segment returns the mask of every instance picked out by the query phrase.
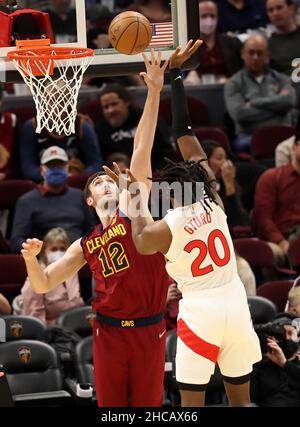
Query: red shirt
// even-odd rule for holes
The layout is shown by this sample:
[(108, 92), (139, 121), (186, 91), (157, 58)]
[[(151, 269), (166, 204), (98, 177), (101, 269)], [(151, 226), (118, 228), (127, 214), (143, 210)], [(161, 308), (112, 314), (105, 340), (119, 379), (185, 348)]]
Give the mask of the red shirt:
[(225, 61), (223, 53), (217, 39), (214, 46), (210, 51), (207, 46), (203, 46), (200, 52), (201, 64), (199, 71), (201, 70), (201, 74), (212, 74), (216, 76), (228, 76), (228, 70)]
[(81, 242), (85, 257), (94, 276), (96, 296), (93, 302), (93, 309), (105, 315), (117, 318), (126, 319), (153, 316), (165, 310), (167, 293), (170, 280), (165, 268), (165, 257), (160, 253), (145, 256), (138, 253), (132, 240), (130, 220), (117, 214), (109, 226), (103, 230), (101, 225), (95, 226), (92, 232), (83, 238)]
[[(13, 167), (13, 158), (12, 160), (13, 149), (16, 127), (16, 117), (13, 113), (5, 112), (0, 115), (0, 171), (10, 175)], [(10, 176), (7, 177), (10, 178)]]
[(256, 188), (254, 218), (256, 228), (258, 236), (264, 240), (275, 243), (279, 243), (283, 239), (287, 238), (291, 231), (292, 226), (300, 224), (300, 177), (290, 162), (290, 164), (268, 170), (262, 175), (258, 181)]

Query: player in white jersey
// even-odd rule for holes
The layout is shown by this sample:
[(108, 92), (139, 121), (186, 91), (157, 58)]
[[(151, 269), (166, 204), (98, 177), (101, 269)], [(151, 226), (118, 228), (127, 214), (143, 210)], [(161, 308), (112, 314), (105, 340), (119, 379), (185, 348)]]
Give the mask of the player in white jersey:
[[(161, 172), (157, 180), (171, 184), (178, 182), (183, 184), (187, 182), (191, 183), (192, 203), (183, 207), (179, 200), (174, 199), (174, 209), (170, 211), (163, 220), (148, 224), (144, 216), (132, 216), (132, 227), (133, 239), (138, 251), (143, 254), (164, 253), (167, 259), (167, 271), (177, 283), (182, 295), (179, 305), (177, 332), (176, 377), (181, 393), (182, 406), (203, 406), (205, 401), (205, 389), (214, 371), (216, 361), (220, 367), (229, 401), (231, 406), (246, 406), (250, 405), (249, 388), (249, 381), (252, 365), (261, 359), (261, 354), (259, 341), (252, 325), (245, 289), (238, 275), (234, 250), (221, 200), (214, 188), (214, 176), (208, 165), (207, 159), (199, 142), (192, 132), (180, 70), (181, 66), (201, 44), (198, 40), (195, 44), (189, 43), (183, 51), (179, 47), (170, 60), (172, 93), (173, 126), (178, 143), (185, 162), (177, 163), (170, 162)], [(204, 183), (204, 197), (197, 199), (196, 188), (199, 182)], [(131, 173), (127, 171), (129, 184), (136, 180)], [(117, 182), (118, 177), (110, 172)]]

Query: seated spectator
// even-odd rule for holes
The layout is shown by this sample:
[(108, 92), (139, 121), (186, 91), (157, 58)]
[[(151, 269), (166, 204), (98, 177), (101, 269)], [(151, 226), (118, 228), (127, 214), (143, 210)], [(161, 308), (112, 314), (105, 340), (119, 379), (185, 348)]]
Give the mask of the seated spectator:
[(293, 0), (267, 0), (266, 3), (267, 11), (269, 18), (275, 29), (269, 40), (270, 62), (270, 66), (277, 71), (285, 74), (291, 77), (293, 69), (292, 66), (292, 62), (294, 59), (299, 57), (300, 29), (296, 24), (295, 18), (296, 10), (296, 6)]
[(237, 186), (235, 180), (236, 170), (233, 164), (228, 158), (227, 154), (223, 146), (217, 142), (212, 140), (202, 141), (203, 148), (207, 156), (209, 165), (217, 178), (217, 182), (215, 184), (217, 190), (222, 200), (223, 201), (229, 227), (233, 227), (237, 225), (242, 225), (249, 224), (249, 219), (245, 211), (242, 209), (240, 199), (236, 188)]
[[(141, 110), (133, 105), (131, 94), (125, 88), (120, 85), (108, 85), (101, 91), (100, 98), (100, 102), (103, 112), (104, 118), (96, 124), (96, 129), (101, 150), (105, 159), (111, 154), (118, 152), (126, 155), (131, 159), (133, 147), (134, 138), (137, 126), (141, 116)], [(170, 128), (161, 120), (159, 120), (155, 137), (152, 155), (152, 165), (153, 169), (160, 169), (165, 165), (164, 157), (174, 159), (175, 151), (172, 142)]]
[(150, 22), (156, 23), (163, 22), (172, 22), (170, 3), (164, 0), (135, 0), (132, 4), (127, 7), (127, 11), (128, 10), (136, 11), (144, 15), (148, 18)]
[(107, 7), (99, 4), (94, 4), (87, 8), (87, 35), (88, 47), (94, 49), (103, 49), (111, 47), (111, 45), (108, 36), (108, 31), (109, 25), (113, 17), (113, 15)]
[(58, 146), (67, 152), (70, 163), (70, 167), (73, 173), (93, 173), (99, 170), (102, 166), (103, 162), (96, 134), (94, 130), (84, 117), (78, 114), (75, 123), (75, 134), (68, 136), (51, 133), (43, 129), (40, 135), (35, 132), (36, 126), (36, 122), (35, 118), (27, 120), (23, 126), (20, 139), (20, 160), (23, 176), (36, 182), (40, 182), (42, 178), (39, 165), (41, 156), (44, 150), (52, 146)]
[(292, 320), (288, 317), (281, 317), (265, 325), (257, 325), (255, 329), (259, 337), (263, 356), (262, 361), (254, 365), (253, 371), (251, 375), (251, 400), (259, 406), (268, 407), (300, 407), (300, 361), (298, 353), (299, 346), (297, 332), (294, 326), (292, 326)]
[(284, 264), (289, 247), (289, 239), (291, 236), (296, 237), (295, 228), (299, 229), (300, 221), (300, 134), (299, 130), (292, 148), (292, 159), (289, 164), (276, 168), (269, 169), (261, 175), (258, 181), (256, 189), (254, 215), (254, 221), (258, 237), (269, 243), (279, 264)]
[(7, 179), (15, 178), (18, 176), (17, 159), (17, 142), (18, 137), (17, 128), (17, 120), (15, 114), (7, 112), (2, 112), (3, 98), (3, 89), (0, 84), (0, 181)]
[(68, 43), (77, 41), (76, 13), (75, 9), (71, 8), (71, 0), (50, 0), (51, 8), (44, 11), (49, 14), (54, 34), (56, 43)]
[(198, 52), (201, 58), (200, 64), (198, 68), (189, 72), (184, 83), (193, 84), (199, 84), (203, 83), (207, 80), (206, 75), (213, 78), (217, 82), (222, 82), (242, 68), (242, 63), (240, 53), (242, 45), (238, 38), (216, 33), (218, 21), (218, 8), (216, 3), (212, 0), (199, 0), (200, 31), (200, 37), (204, 42)]
[(256, 281), (255, 276), (249, 264), (246, 259), (242, 258), (238, 253), (235, 253), (237, 264), (237, 268), (238, 274), (241, 280), (244, 285), (247, 296), (255, 296), (256, 294)]
[(292, 149), (294, 145), (295, 141), (295, 136), (293, 136), (278, 144), (278, 145), (275, 150), (275, 163), (276, 167), (279, 167), (287, 164), (290, 163), (292, 154)]
[(234, 32), (243, 33), (250, 29), (257, 29), (261, 27), (265, 27), (268, 22), (268, 19), (266, 13), (264, 1), (258, 0), (217, 0), (220, 18), (218, 29), (219, 32)]
[[(77, 273), (74, 276), (51, 291), (46, 294), (39, 294), (35, 293), (31, 285), (29, 278), (27, 278), (21, 290), (22, 298), (22, 314), (37, 317), (48, 325), (52, 325), (56, 323), (58, 318), (62, 312), (78, 307), (83, 306), (84, 302), (80, 296), (80, 285)], [(47, 233), (44, 239), (43, 246), (39, 259), (42, 268), (46, 268), (50, 264), (56, 261), (62, 257), (70, 245), (69, 239), (65, 230), (61, 228), (54, 228)]]
[(244, 61), (244, 68), (231, 77), (225, 86), (225, 101), (228, 112), (235, 124), (237, 138), (235, 142), (235, 147), (238, 152), (250, 149), (251, 134), (257, 129), (272, 124), (280, 125), (283, 124), (294, 124), (295, 120), (295, 112), (293, 109), (296, 105), (296, 95), (295, 91), (290, 84), (288, 77), (273, 70), (268, 68), (269, 61), (268, 42), (262, 35), (257, 34), (250, 37), (245, 43), (242, 52), (242, 57)]
[(12, 230), (11, 243), (13, 252), (18, 252), (22, 249), (22, 244), (28, 237), (35, 237), (42, 240), (45, 235), (51, 228), (58, 227), (63, 227), (68, 233), (71, 242), (79, 238), (86, 233), (92, 225), (92, 221), (81, 190), (74, 188), (69, 188), (66, 183), (68, 176), (67, 170), (68, 166), (68, 158), (66, 152), (60, 148), (54, 146), (45, 150), (41, 159), (41, 173), (43, 180), (39, 187), (25, 194), (18, 199), (16, 207)]
[(288, 313), (290, 313), (298, 317), (300, 317), (300, 287), (298, 284), (298, 286), (291, 288), (288, 294), (288, 305), (287, 309)]
[(11, 307), (8, 301), (4, 296), (4, 295), (0, 293), (0, 315), (7, 315), (11, 314)]

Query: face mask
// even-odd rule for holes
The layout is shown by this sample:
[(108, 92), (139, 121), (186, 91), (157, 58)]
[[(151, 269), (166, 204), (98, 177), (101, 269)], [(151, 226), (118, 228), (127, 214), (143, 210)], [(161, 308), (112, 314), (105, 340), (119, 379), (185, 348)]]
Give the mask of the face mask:
[(48, 252), (46, 256), (47, 256), (48, 263), (51, 264), (56, 261), (60, 259), (66, 253), (63, 251), (52, 251)]
[(216, 30), (217, 24), (217, 20), (216, 18), (208, 17), (206, 18), (200, 19), (200, 32), (206, 35), (210, 35), (214, 33)]
[(67, 180), (68, 176), (68, 175), (67, 171), (61, 168), (54, 168), (48, 170), (45, 175), (45, 181), (50, 185), (56, 186), (65, 184)]

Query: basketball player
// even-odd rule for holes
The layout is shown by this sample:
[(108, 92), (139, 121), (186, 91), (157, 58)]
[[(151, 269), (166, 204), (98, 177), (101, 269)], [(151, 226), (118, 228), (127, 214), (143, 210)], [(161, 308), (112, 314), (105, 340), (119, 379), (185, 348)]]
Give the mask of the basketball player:
[[(233, 245), (227, 224), (222, 202), (212, 184), (213, 174), (209, 167), (204, 151), (192, 131), (185, 96), (180, 67), (201, 43), (190, 41), (184, 50), (178, 48), (170, 60), (172, 92), (173, 127), (182, 154), (185, 161), (177, 164), (170, 161), (155, 180), (171, 184), (175, 182), (182, 184), (189, 182), (191, 186), (192, 204), (184, 206), (181, 201), (174, 199), (174, 210), (170, 211), (163, 220), (151, 224), (141, 215), (132, 218), (133, 240), (140, 254), (149, 255), (160, 251), (168, 260), (166, 268), (171, 277), (177, 282), (182, 295), (179, 305), (177, 331), (176, 378), (180, 389), (183, 407), (203, 406), (205, 401), (205, 389), (214, 371), (216, 361), (220, 367), (229, 401), (231, 406), (246, 406), (250, 404), (249, 391), (249, 381), (252, 365), (261, 359), (260, 345), (252, 325), (244, 287), (237, 273), (237, 268)], [(196, 199), (196, 183), (204, 183), (204, 194), (202, 199)], [(129, 185), (136, 180), (133, 174), (128, 170), (128, 178), (123, 178)], [(119, 180), (118, 173), (106, 170), (114, 180)]]
[[(29, 278), (35, 291), (39, 293), (46, 293), (72, 276), (87, 262), (94, 275), (97, 295), (93, 303), (93, 307), (97, 314), (93, 329), (94, 341), (93, 353), (94, 357), (94, 374), (98, 406), (160, 406), (162, 402), (165, 356), (165, 323), (163, 319), (167, 292), (170, 280), (165, 270), (165, 260), (162, 254), (143, 256), (138, 253), (132, 241), (130, 220), (126, 216), (128, 196), (126, 190), (119, 195), (117, 186), (110, 177), (100, 172), (91, 176), (87, 183), (85, 191), (87, 203), (96, 210), (100, 223), (84, 238), (73, 243), (62, 258), (49, 266), (42, 272), (36, 258), (42, 248), (42, 242), (36, 239), (28, 239), (23, 245), (22, 254), (25, 260)], [(144, 54), (147, 73), (141, 73), (148, 88), (147, 98), (142, 116), (136, 132), (131, 167), (140, 181), (144, 182), (149, 193), (151, 184), (147, 177), (151, 176), (151, 154), (158, 114), (160, 95), (164, 80), (164, 74), (167, 64), (161, 65), (161, 52), (156, 57), (152, 49), (150, 62)]]

